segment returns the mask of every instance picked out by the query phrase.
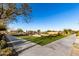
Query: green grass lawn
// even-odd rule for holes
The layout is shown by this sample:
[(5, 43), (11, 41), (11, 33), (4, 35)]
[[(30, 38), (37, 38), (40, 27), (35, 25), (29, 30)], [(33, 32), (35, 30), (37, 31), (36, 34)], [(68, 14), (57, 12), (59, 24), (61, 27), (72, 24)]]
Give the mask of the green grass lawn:
[(44, 36), (40, 37), (28, 36), (19, 36), (17, 37), (22, 38), (26, 40), (31, 41), (43, 46), (44, 45), (45, 45), (52, 42), (60, 39), (64, 37), (65, 36), (60, 35), (58, 36)]

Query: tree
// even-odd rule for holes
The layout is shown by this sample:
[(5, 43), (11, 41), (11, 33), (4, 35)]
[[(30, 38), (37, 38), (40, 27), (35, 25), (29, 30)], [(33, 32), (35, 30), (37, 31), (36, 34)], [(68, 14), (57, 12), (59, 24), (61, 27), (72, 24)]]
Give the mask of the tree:
[[(24, 3), (20, 4), (22, 3), (15, 4), (17, 3), (0, 3), (0, 30), (7, 29), (6, 28), (6, 24), (7, 25), (11, 22), (15, 20), (15, 21), (19, 20), (16, 18), (19, 16), (23, 16), (23, 19), (21, 19), (25, 21), (28, 22), (30, 18), (30, 14), (32, 11), (32, 10), (29, 6), (29, 4)], [(2, 34), (1, 35), (1, 31), (0, 32), (0, 45), (2, 48), (1, 50), (0, 48), (0, 52), (3, 54), (0, 54), (1, 55), (5, 55), (7, 52), (9, 56), (10, 55), (12, 54), (9, 52), (13, 52), (14, 54), (14, 51), (9, 49), (7, 46), (4, 48), (5, 44), (4, 45), (5, 42), (3, 41), (2, 37), (3, 39), (2, 35), (5, 36)], [(20, 28), (19, 31), (22, 31)], [(5, 39), (7, 39), (6, 37)], [(29, 18), (29, 19), (28, 20), (28, 18)], [(2, 39), (2, 42), (1, 40)]]
[(20, 15), (24, 16), (25, 18), (26, 16), (26, 19), (23, 19), (27, 21), (27, 17), (29, 17), (29, 16), (32, 11), (32, 10), (29, 6), (29, 5), (25, 3), (21, 4), (11, 3), (13, 4), (9, 3), (1, 3), (0, 6), (0, 21), (2, 21), (4, 23), (9, 21), (16, 20), (16, 17)]
[(19, 28), (19, 29), (16, 30), (19, 32), (23, 32), (23, 30)]
[(71, 33), (71, 34), (75, 32), (71, 29), (68, 29), (69, 33)]
[(47, 30), (47, 32), (52, 32), (52, 30)]
[(72, 34), (74, 32), (70, 29), (64, 29), (64, 33), (67, 35), (68, 34)]
[(39, 35), (41, 31), (39, 30), (41, 29), (37, 30), (37, 31)]
[(64, 29), (65, 36), (66, 35), (69, 33), (67, 29)]
[[(19, 20), (16, 18), (19, 16), (23, 16), (23, 19), (21, 19), (25, 21), (28, 22), (30, 18), (30, 14), (32, 11), (32, 10), (29, 5), (30, 4), (24, 3), (17, 3), (19, 4), (13, 3), (0, 3), (0, 30), (2, 30), (6, 29), (8, 24), (13, 21), (15, 20), (15, 21)], [(28, 18), (29, 18), (29, 19), (28, 20)]]

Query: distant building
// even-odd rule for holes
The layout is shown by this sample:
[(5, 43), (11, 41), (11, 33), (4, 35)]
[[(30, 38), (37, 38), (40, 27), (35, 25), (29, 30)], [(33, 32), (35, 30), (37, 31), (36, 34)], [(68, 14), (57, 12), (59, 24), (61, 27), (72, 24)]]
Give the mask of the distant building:
[(50, 36), (47, 34), (41, 34), (41, 36)]
[(49, 36), (50, 35), (58, 34), (58, 31), (50, 31), (52, 32), (47, 32)]
[(26, 31), (26, 35), (40, 35), (40, 32), (38, 31)]
[(38, 34), (37, 34), (35, 34), (31, 36), (40, 37), (42, 36)]

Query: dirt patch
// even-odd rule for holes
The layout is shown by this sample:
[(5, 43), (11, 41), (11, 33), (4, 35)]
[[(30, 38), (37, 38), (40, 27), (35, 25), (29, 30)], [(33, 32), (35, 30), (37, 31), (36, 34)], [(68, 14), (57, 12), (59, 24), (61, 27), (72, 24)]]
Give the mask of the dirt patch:
[(72, 51), (72, 56), (79, 56), (79, 48), (73, 46)]

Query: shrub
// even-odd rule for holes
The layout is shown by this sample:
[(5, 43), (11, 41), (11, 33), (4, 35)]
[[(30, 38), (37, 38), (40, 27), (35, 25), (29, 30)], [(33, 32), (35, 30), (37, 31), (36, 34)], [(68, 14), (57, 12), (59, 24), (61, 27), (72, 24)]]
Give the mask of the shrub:
[(4, 39), (7, 39), (2, 36), (4, 35), (1, 35), (0, 38), (0, 56), (7, 56), (18, 55), (14, 49), (8, 47), (10, 46), (8, 45), (6, 40)]
[(0, 43), (0, 49), (2, 49), (6, 47), (7, 47), (7, 42), (5, 40), (1, 40)]
[(5, 48), (1, 50), (0, 51), (0, 55), (3, 56), (9, 56), (13, 55), (13, 52), (11, 48)]

